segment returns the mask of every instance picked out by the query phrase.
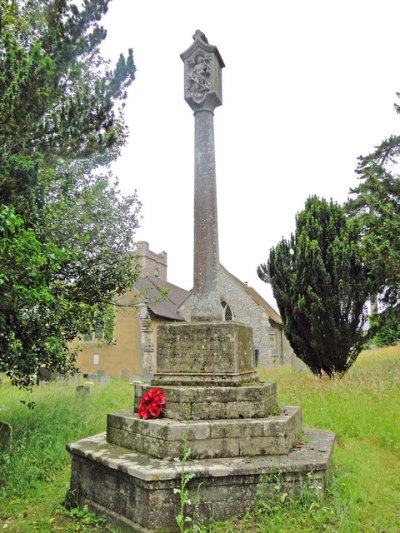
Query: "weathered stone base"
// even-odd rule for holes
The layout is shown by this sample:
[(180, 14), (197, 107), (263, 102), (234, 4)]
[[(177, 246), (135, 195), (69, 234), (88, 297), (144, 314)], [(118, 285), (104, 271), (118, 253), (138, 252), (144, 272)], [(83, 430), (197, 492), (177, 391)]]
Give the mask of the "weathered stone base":
[(301, 431), (301, 411), (299, 407), (285, 407), (281, 413), (261, 419), (257, 418), (187, 421), (180, 422), (164, 418), (153, 420), (147, 420), (139, 419), (132, 409), (123, 410), (108, 415), (107, 430), (107, 442), (162, 459), (172, 459), (183, 455), (183, 441), (191, 448), (191, 458), (197, 459), (264, 455), (283, 455), (289, 453)]
[[(67, 446), (72, 456), (72, 467), (71, 486), (72, 497), (80, 504), (86, 503), (95, 510), (109, 516), (112, 521), (118, 522), (133, 531), (147, 532), (177, 530), (175, 517), (179, 514), (179, 494), (174, 494), (174, 488), (179, 488), (182, 473), (180, 464), (176, 462), (151, 458), (147, 455), (109, 444), (104, 433)], [(278, 497), (281, 491), (296, 497), (303, 486), (310, 485), (312, 489), (322, 494), (331, 463), (331, 455), (335, 438), (333, 433), (316, 430), (307, 430), (304, 435), (304, 442), (287, 455), (277, 455), (220, 459), (189, 460), (185, 466), (185, 473), (194, 473), (188, 486), (192, 503), (184, 512), (198, 523), (207, 524), (214, 520), (224, 520), (244, 513), (255, 506), (257, 499), (272, 500)]]
[[(275, 382), (266, 382), (251, 386), (231, 387), (162, 386), (166, 399), (166, 407), (165, 416), (171, 419), (183, 421), (192, 420), (232, 419), (249, 418), (264, 418), (277, 411), (277, 387)], [(152, 386), (137, 384), (135, 388), (135, 397), (134, 406), (136, 413), (142, 397)]]

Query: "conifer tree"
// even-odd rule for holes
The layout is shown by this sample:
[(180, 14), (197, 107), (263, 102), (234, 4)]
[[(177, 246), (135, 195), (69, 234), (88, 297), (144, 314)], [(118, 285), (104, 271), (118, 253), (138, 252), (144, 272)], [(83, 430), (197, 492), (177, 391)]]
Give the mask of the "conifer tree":
[(343, 209), (335, 203), (314, 196), (307, 199), (304, 210), (296, 215), (296, 230), (289, 240), (282, 239), (271, 251), (267, 263), (259, 266), (258, 275), (262, 280), (271, 284), (283, 322), (284, 331), (296, 355), (317, 375), (340, 373), (346, 372), (356, 359), (362, 348), (363, 340), (364, 307), (369, 291), (365, 267), (359, 245), (359, 235), (356, 228), (348, 223)]
[[(366, 156), (360, 156), (356, 171), (359, 175), (360, 181), (359, 185), (350, 191), (350, 197), (344, 207), (360, 230), (361, 234), (361, 244), (369, 265), (369, 275), (371, 282), (371, 298), (378, 299), (380, 314), (372, 318), (372, 327), (371, 334), (378, 333), (379, 339), (386, 339), (385, 343), (393, 343), (400, 339), (400, 179), (398, 171), (400, 148), (400, 136), (393, 135), (375, 147), (374, 151)], [(395, 104), (395, 111), (400, 114), (400, 106)]]

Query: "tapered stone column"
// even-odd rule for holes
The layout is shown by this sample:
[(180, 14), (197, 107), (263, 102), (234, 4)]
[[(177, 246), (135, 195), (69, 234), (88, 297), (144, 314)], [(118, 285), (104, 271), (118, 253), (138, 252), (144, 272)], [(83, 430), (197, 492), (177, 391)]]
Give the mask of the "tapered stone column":
[(223, 61), (216, 47), (209, 44), (204, 34), (198, 30), (193, 37), (194, 41), (191, 47), (181, 55), (185, 68), (185, 99), (194, 112), (195, 118), (194, 213), (194, 265), (193, 304), (192, 321), (215, 321), (222, 320), (221, 298), (218, 279), (219, 265), (217, 203), (213, 114), (214, 109), (222, 104), (222, 80), (221, 71), (224, 66)]

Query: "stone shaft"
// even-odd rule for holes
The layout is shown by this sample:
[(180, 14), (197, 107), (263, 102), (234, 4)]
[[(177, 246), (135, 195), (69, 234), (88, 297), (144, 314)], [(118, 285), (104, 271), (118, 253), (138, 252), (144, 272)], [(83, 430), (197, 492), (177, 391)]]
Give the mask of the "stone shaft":
[(213, 117), (213, 112), (208, 110), (200, 110), (195, 113), (195, 171), (194, 194), (194, 275), (192, 320), (209, 321), (222, 320), (221, 298), (218, 279), (219, 266), (218, 233), (217, 198)]

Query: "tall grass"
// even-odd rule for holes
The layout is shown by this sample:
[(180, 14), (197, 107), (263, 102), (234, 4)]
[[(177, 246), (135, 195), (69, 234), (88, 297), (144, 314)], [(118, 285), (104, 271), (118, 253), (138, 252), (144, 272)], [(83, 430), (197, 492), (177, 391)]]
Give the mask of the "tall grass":
[[(10, 423), (13, 427), (13, 445), (9, 453), (3, 453), (0, 462), (0, 497), (20, 497), (33, 490), (42, 483), (53, 481), (56, 475), (68, 465), (71, 458), (64, 448), (67, 443), (105, 430), (107, 412), (132, 405), (132, 388), (128, 383), (118, 381), (108, 386), (92, 385), (89, 396), (77, 396), (74, 384), (51, 382), (39, 387), (31, 394), (18, 390), (7, 381), (0, 388), (0, 420)], [(35, 409), (29, 409), (20, 401), (35, 402)]]
[(328, 429), (337, 433), (339, 443), (347, 438), (360, 439), (367, 439), (373, 443), (400, 455), (400, 345), (373, 351), (364, 352), (347, 374), (339, 378), (321, 380), (307, 370), (297, 372), (286, 366), (262, 371), (262, 378), (278, 382), (279, 401), (287, 405), (298, 405), (302, 407), (303, 421), (305, 425)]
[[(334, 454), (334, 472), (326, 497), (320, 501), (305, 493), (301, 500), (280, 505), (262, 501), (256, 511), (244, 517), (220, 524), (212, 524), (203, 531), (222, 532), (244, 532), (291, 533), (322, 531), (346, 533), (400, 533), (400, 345), (394, 347), (364, 352), (350, 371), (342, 379), (321, 380), (306, 370), (296, 371), (288, 367), (269, 368), (262, 372), (263, 379), (278, 382), (279, 403), (290, 405), (301, 405), (304, 426), (324, 428), (335, 432), (338, 436)], [(19, 533), (65, 531), (88, 531), (94, 528), (103, 531), (115, 531), (97, 523), (84, 513), (73, 516), (63, 514), (61, 503), (68, 487), (70, 458), (65, 449), (65, 443), (106, 430), (106, 413), (132, 405), (132, 388), (125, 382), (115, 381), (107, 386), (94, 385), (88, 398), (76, 396), (74, 386), (57, 383), (51, 383), (36, 390), (33, 396), (37, 408), (29, 410), (19, 402), (25, 398), (23, 393), (13, 388), (5, 381), (0, 388), (0, 406), (8, 409), (0, 411), (0, 419), (14, 426), (14, 443), (11, 453), (0, 453), (0, 528)]]

